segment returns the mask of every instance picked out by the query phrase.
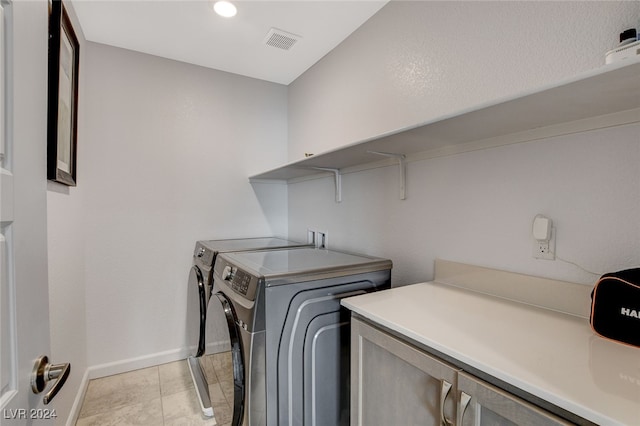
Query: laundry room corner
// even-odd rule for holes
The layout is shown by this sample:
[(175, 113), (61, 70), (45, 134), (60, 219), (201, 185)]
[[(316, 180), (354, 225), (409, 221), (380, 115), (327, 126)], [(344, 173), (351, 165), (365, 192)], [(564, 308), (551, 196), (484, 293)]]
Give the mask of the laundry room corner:
[(288, 235), (288, 185), (284, 182), (250, 182), (258, 203), (263, 213), (263, 217), (266, 221), (269, 229), (265, 235), (272, 235), (286, 238)]

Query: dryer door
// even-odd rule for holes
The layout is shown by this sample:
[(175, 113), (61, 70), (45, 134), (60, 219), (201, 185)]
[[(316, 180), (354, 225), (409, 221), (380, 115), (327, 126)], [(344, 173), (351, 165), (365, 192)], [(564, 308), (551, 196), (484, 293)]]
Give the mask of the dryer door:
[(199, 357), (203, 355), (205, 351), (205, 331), (207, 304), (210, 290), (206, 288), (203, 271), (195, 264), (189, 272), (188, 285), (187, 328), (186, 336), (188, 340), (187, 344), (190, 348), (197, 344), (194, 355), (195, 357)]
[(229, 422), (234, 426), (241, 425), (244, 412), (245, 382), (245, 369), (241, 331), (232, 301), (222, 292), (218, 291), (211, 296), (207, 310), (206, 345), (205, 356), (200, 358), (207, 382), (214, 413), (217, 424), (225, 424)]

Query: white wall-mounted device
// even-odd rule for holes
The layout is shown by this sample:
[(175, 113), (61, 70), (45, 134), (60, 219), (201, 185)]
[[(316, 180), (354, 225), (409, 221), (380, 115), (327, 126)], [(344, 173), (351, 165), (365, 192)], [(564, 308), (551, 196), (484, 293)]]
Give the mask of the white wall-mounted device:
[(636, 41), (622, 46), (618, 46), (618, 47), (607, 52), (605, 56), (605, 63), (608, 64), (621, 60), (633, 58), (637, 58), (640, 54), (640, 41)]
[(541, 214), (535, 216), (532, 227), (532, 235), (534, 239), (533, 252), (533, 257), (538, 259), (555, 260), (555, 234), (552, 221), (551, 219)]
[(532, 230), (534, 239), (538, 241), (549, 241), (551, 236), (552, 220), (540, 214), (538, 214), (534, 219), (533, 226)]

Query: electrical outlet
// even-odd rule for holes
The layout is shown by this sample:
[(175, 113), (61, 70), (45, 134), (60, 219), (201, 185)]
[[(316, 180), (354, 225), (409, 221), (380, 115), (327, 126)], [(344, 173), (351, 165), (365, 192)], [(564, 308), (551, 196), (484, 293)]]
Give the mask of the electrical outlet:
[(307, 243), (314, 246), (318, 249), (328, 249), (328, 231), (321, 231), (315, 230), (311, 228), (307, 228)]
[(308, 228), (307, 231), (307, 243), (311, 245), (316, 245), (317, 237), (317, 231), (310, 228)]
[(551, 233), (549, 241), (540, 241), (534, 239), (533, 244), (533, 257), (537, 259), (551, 260), (555, 260), (555, 228), (551, 228)]
[(324, 231), (316, 231), (316, 242), (315, 244), (316, 248), (321, 249), (328, 249), (328, 232)]

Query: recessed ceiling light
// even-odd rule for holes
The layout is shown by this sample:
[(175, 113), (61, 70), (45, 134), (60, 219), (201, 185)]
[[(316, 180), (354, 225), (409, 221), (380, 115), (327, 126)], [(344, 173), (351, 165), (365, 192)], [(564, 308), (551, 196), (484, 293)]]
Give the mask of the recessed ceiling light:
[(218, 1), (214, 3), (213, 7), (215, 12), (219, 15), (227, 18), (232, 17), (236, 15), (237, 11), (236, 7), (230, 2), (222, 0), (223, 1)]

